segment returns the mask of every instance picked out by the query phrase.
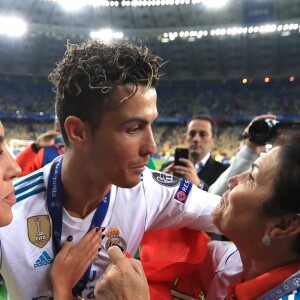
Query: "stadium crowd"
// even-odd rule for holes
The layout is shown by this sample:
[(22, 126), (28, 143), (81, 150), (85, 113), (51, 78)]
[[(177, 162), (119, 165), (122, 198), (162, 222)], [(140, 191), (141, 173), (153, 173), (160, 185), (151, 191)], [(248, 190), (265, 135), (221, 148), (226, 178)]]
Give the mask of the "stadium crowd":
[[(300, 91), (300, 87), (297, 83), (286, 80), (278, 80), (267, 83), (255, 81), (245, 84), (237, 81), (221, 82), (212, 81), (208, 82), (161, 82), (157, 89), (158, 95), (158, 104), (159, 116), (162, 122), (158, 122), (154, 128), (154, 133), (157, 144), (157, 157), (166, 158), (174, 154), (174, 149), (181, 146), (183, 142), (186, 122), (191, 116), (204, 113), (212, 115), (219, 124), (219, 136), (213, 154), (219, 161), (231, 159), (235, 155), (243, 128), (252, 117), (263, 112), (269, 112), (279, 116), (284, 115), (288, 117), (300, 115), (300, 103), (296, 98)], [(1, 77), (0, 82), (0, 102), (2, 118), (5, 125), (8, 139), (34, 140), (40, 134), (47, 131), (53, 126), (53, 122), (45, 117), (54, 114), (54, 94), (50, 85), (46, 79), (20, 78)]]
[[(292, 82), (286, 79), (271, 81), (267, 84), (261, 80), (257, 80), (244, 84), (237, 80), (222, 82), (218, 81), (196, 82), (173, 82), (161, 81), (157, 88), (158, 96), (158, 108), (160, 112), (160, 117), (171, 117), (188, 118), (192, 115), (203, 113), (209, 113), (219, 117), (238, 115), (256, 115), (258, 112), (267, 111), (277, 114), (284, 112), (286, 114), (300, 114), (300, 104), (297, 97), (300, 91), (300, 87), (297, 83), (297, 79)], [(0, 99), (1, 111), (13, 113), (17, 111), (21, 113), (54, 113), (54, 95), (50, 83), (45, 79), (37, 79), (22, 77), (10, 77), (6, 78), (0, 77)]]

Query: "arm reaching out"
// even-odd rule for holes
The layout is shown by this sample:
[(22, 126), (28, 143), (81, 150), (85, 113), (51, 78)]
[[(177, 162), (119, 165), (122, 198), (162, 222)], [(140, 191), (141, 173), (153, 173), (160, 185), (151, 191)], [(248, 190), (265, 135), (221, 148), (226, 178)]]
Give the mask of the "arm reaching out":
[(37, 137), (35, 143), (38, 148), (42, 148), (47, 147), (54, 145), (54, 137), (58, 134), (57, 132), (53, 130), (50, 130), (45, 133), (44, 133)]
[(146, 277), (140, 261), (132, 258), (127, 259), (118, 247), (114, 246), (108, 249), (108, 254), (111, 260), (111, 264), (107, 268), (105, 273), (101, 279), (97, 283), (94, 292), (96, 299), (103, 300), (101, 299), (110, 300), (120, 299), (125, 300), (150, 300), (149, 290)]
[(63, 244), (62, 248), (56, 257), (50, 274), (53, 286), (53, 292), (55, 300), (73, 300), (72, 289), (76, 284), (89, 266), (97, 256), (101, 242), (102, 231), (101, 228), (94, 228), (86, 234), (78, 244), (72, 248), (72, 236), (68, 237), (67, 241)]

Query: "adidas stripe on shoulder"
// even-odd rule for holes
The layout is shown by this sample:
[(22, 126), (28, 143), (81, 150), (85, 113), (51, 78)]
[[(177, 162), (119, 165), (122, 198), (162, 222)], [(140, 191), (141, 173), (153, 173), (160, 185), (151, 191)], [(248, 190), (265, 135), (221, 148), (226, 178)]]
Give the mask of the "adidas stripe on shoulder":
[(27, 198), (33, 195), (46, 191), (46, 188), (43, 176), (43, 172), (39, 171), (39, 172), (34, 173), (23, 178), (17, 179), (14, 183), (16, 199), (17, 203), (18, 202)]

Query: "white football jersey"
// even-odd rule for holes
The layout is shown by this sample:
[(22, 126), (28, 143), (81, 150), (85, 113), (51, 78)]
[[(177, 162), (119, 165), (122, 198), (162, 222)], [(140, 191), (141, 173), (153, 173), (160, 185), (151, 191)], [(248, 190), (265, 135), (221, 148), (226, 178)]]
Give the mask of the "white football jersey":
[[(211, 221), (210, 213), (214, 206), (219, 203), (221, 197), (202, 191), (186, 180), (146, 168), (141, 177), (140, 183), (132, 188), (120, 188), (112, 185), (108, 210), (102, 224), (105, 229), (104, 234), (116, 229), (119, 237), (115, 240), (109, 240), (108, 235), (103, 239), (99, 255), (92, 265), (89, 280), (82, 295), (86, 300), (95, 298), (93, 292), (97, 280), (101, 277), (110, 261), (106, 251), (107, 244), (117, 243), (133, 256), (139, 245), (146, 230), (168, 227), (173, 228), (188, 227), (194, 229), (219, 233)], [(39, 300), (53, 299), (51, 288), (50, 272), (54, 258), (54, 252), (52, 240), (52, 223), (47, 206), (47, 188), (52, 162), (39, 170), (15, 181), (17, 202), (13, 207), (14, 220), (11, 224), (0, 229), (1, 253), (1, 273), (6, 283), (10, 300)], [(74, 245), (78, 242), (88, 230), (95, 211), (91, 212), (88, 216), (82, 219), (72, 217), (64, 209), (63, 214), (62, 234), (61, 242), (65, 241), (69, 235), (73, 236)]]

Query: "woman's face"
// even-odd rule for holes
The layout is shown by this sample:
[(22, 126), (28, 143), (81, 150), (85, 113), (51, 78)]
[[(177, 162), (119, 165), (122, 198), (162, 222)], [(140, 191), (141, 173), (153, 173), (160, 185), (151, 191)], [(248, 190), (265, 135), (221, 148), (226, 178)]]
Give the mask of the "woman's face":
[(14, 193), (14, 189), (12, 181), (12, 178), (16, 177), (20, 175), (21, 170), (19, 166), (7, 150), (4, 140), (4, 131), (1, 121), (0, 124), (0, 227), (5, 226), (11, 223), (13, 217), (11, 208), (14, 203), (15, 205), (16, 199)]
[(272, 191), (274, 179), (278, 165), (279, 146), (266, 153), (262, 154), (253, 164), (248, 171), (236, 176), (232, 177), (228, 180), (228, 189), (223, 195), (219, 205), (212, 211), (212, 220), (222, 233), (237, 244), (241, 242), (250, 244), (261, 240), (265, 233), (266, 226), (271, 217), (268, 216), (262, 211), (263, 203), (270, 195)]

